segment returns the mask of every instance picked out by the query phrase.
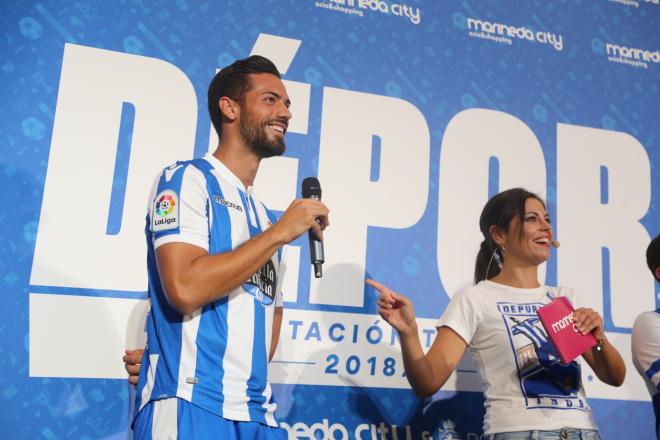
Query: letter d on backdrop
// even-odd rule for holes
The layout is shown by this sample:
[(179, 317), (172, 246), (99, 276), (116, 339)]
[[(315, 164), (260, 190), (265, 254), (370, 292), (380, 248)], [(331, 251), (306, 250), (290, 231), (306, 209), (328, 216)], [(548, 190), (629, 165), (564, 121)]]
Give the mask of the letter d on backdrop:
[[(146, 292), (146, 248), (143, 233), (148, 192), (158, 169), (178, 159), (191, 158), (193, 153), (197, 108), (196, 95), (188, 78), (174, 66), (161, 60), (69, 44), (65, 48), (47, 172), (31, 276), (30, 317), (30, 375), (50, 376), (109, 377), (122, 373), (119, 356), (127, 341), (117, 341), (116, 334), (125, 334), (131, 308), (126, 306), (127, 299), (89, 297), (90, 290), (112, 291), (105, 296), (117, 296), (116, 292)], [(130, 152), (126, 158), (117, 154), (122, 108), (125, 102), (132, 104), (135, 112)], [(112, 209), (121, 211), (120, 227), (112, 234), (107, 233), (109, 216), (119, 214), (110, 208), (111, 195), (123, 182), (115, 181), (116, 161), (123, 161), (118, 168), (127, 168), (123, 203)], [(84, 360), (61, 355), (60, 344), (85, 350)], [(96, 351), (88, 352), (95, 347), (103, 347)], [(47, 295), (52, 292), (68, 295)]]

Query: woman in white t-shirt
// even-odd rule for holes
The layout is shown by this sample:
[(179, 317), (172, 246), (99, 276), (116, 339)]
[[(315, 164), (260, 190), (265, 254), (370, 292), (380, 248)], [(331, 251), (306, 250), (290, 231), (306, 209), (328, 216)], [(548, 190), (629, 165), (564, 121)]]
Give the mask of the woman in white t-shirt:
[(443, 386), (469, 347), (478, 366), (484, 386), (486, 412), (483, 431), (488, 439), (599, 439), (580, 378), (580, 366), (576, 360), (567, 365), (562, 364), (538, 319), (536, 310), (558, 296), (567, 296), (576, 309), (573, 315), (574, 323), (583, 334), (590, 332), (598, 339), (598, 345), (584, 353), (583, 357), (602, 382), (619, 387), (625, 378), (625, 366), (621, 357), (605, 336), (602, 317), (594, 310), (582, 307), (574, 292), (568, 288), (543, 286), (538, 279), (538, 266), (549, 258), (553, 234), (544, 202), (536, 195), (519, 187), (498, 193), (485, 205), (480, 218), (480, 229), (484, 236), (475, 265), (475, 285), (463, 288), (453, 297), (437, 324), (438, 332), (428, 354), (424, 354), (419, 338), (413, 306), (409, 299), (372, 280), (366, 281), (380, 292), (379, 313), (399, 334), (406, 374), (413, 389), (419, 396), (430, 396)]

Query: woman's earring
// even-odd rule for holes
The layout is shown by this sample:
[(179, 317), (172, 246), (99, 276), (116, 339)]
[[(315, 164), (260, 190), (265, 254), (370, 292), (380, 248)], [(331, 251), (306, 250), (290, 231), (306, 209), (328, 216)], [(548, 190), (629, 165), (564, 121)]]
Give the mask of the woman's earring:
[(489, 273), (490, 269), (493, 259), (495, 259), (498, 266), (501, 270), (502, 264), (500, 257), (497, 253), (497, 249), (496, 247), (493, 251), (486, 270), (485, 279), (489, 279)]

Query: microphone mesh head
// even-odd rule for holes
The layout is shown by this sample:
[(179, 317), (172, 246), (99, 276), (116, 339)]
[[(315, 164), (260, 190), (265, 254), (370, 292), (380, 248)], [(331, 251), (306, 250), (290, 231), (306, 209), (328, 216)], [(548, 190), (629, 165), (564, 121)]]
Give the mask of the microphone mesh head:
[(308, 177), (303, 180), (302, 185), (302, 197), (305, 198), (316, 197), (320, 199), (322, 193), (320, 184), (319, 180), (315, 177)]

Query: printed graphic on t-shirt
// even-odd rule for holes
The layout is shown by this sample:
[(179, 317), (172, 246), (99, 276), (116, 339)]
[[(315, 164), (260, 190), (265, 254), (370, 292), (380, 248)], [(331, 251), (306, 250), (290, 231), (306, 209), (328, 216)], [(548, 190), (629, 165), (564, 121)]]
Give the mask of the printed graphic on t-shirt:
[(252, 295), (262, 304), (267, 306), (273, 303), (275, 293), (277, 284), (277, 273), (272, 260), (267, 260), (269, 261), (250, 277), (243, 285), (242, 288)]
[(544, 330), (536, 312), (544, 303), (518, 303), (498, 302), (497, 306), (507, 330), (521, 386), (521, 390), (525, 398), (525, 403), (528, 409), (541, 408), (549, 408), (587, 410), (587, 402), (578, 395), (580, 387), (580, 367), (576, 361), (563, 366), (555, 349)]

